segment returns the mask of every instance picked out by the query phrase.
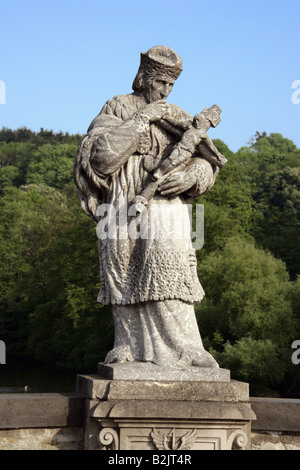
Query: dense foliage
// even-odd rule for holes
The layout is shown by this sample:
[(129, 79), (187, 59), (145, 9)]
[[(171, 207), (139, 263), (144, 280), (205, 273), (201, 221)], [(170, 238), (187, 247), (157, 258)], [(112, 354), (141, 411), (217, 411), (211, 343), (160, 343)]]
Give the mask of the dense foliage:
[[(197, 252), (199, 277), (207, 296), (195, 309), (204, 344), (215, 356), (221, 367), (229, 368), (233, 378), (250, 382), (251, 393), (277, 393), (283, 396), (300, 396), (299, 366), (292, 363), (292, 342), (300, 337), (300, 242), (299, 238), (300, 210), (300, 151), (294, 143), (278, 134), (256, 133), (250, 144), (233, 153), (221, 140), (214, 140), (215, 144), (228, 160), (212, 190), (195, 201), (205, 207), (205, 246)], [(3, 128), (0, 132), (0, 338), (6, 342), (8, 352), (30, 357), (66, 368), (93, 370), (98, 361), (103, 359), (113, 342), (113, 324), (110, 310), (96, 302), (99, 287), (99, 269), (95, 225), (81, 210), (72, 177), (73, 161), (81, 136), (42, 130), (36, 133), (24, 128), (14, 130)]]

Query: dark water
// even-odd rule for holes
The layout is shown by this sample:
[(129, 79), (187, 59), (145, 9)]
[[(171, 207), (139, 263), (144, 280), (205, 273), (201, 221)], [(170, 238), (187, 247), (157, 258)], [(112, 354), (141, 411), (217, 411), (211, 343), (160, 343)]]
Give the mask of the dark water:
[(76, 392), (76, 374), (81, 372), (65, 371), (34, 361), (21, 358), (7, 357), (6, 360), (6, 364), (0, 364), (0, 393), (20, 393), (24, 392), (35, 393), (61, 393)]

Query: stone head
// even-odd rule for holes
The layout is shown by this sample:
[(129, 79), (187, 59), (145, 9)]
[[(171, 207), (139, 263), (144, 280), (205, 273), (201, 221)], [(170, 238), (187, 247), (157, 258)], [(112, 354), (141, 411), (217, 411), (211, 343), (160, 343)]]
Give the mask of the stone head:
[(132, 87), (134, 91), (142, 93), (146, 99), (148, 103), (162, 99), (166, 99), (172, 89), (175, 81), (182, 71), (182, 61), (179, 55), (170, 48), (166, 46), (156, 46), (141, 54), (141, 59), (140, 66)]

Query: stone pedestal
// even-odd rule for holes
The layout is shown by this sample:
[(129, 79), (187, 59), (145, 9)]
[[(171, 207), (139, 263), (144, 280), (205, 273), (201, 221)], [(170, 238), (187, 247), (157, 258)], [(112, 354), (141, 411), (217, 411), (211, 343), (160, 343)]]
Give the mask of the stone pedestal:
[[(250, 444), (251, 420), (256, 419), (249, 402), (249, 391), (248, 384), (231, 380), (227, 370), (202, 368), (189, 368), (194, 370), (181, 372), (181, 377), (173, 370), (175, 377), (171, 380), (164, 380), (160, 374), (155, 379), (155, 373), (162, 372), (161, 368), (156, 369), (153, 365), (139, 364), (129, 367), (129, 364), (105, 366), (99, 363), (98, 372), (103, 375), (78, 375), (77, 380), (77, 392), (86, 397), (85, 418), (85, 449), (139, 451), (137, 450), (168, 451), (248, 449)], [(152, 379), (146, 379), (147, 367), (153, 370)], [(198, 373), (198, 381), (194, 378)]]
[(107, 364), (99, 363), (97, 369), (97, 373), (99, 377), (107, 379), (142, 381), (189, 381), (224, 382), (230, 381), (230, 371), (226, 369), (207, 367), (202, 367), (186, 366), (188, 367), (160, 366), (150, 363), (135, 362), (131, 363), (121, 363)]

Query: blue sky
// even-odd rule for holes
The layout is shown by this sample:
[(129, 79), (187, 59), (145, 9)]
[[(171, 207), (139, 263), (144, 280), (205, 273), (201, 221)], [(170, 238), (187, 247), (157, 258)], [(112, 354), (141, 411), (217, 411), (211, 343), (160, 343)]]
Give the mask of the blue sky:
[(38, 131), (41, 127), (58, 131), (83, 134), (106, 100), (117, 94), (130, 93), (132, 82), (138, 67), (140, 53), (155, 45), (162, 44), (172, 47), (183, 58), (183, 71), (168, 99), (192, 114), (196, 114), (206, 107), (216, 103), (222, 108), (222, 120), (218, 127), (209, 131), (211, 138), (220, 138), (234, 151), (245, 145), (256, 131), (277, 132), (292, 140), (300, 147), (300, 104), (292, 103), (292, 83), (300, 78), (299, 48), (300, 44), (300, 0), (143, 0), (0, 0), (0, 80), (6, 84), (6, 104), (0, 104), (0, 125), (14, 129), (23, 126)]

